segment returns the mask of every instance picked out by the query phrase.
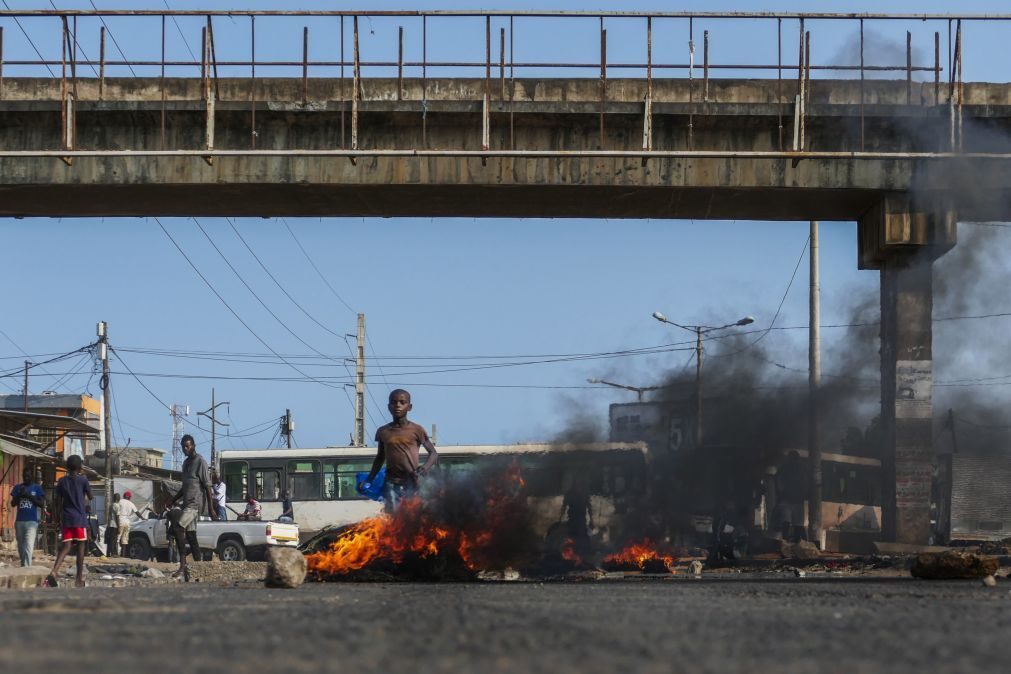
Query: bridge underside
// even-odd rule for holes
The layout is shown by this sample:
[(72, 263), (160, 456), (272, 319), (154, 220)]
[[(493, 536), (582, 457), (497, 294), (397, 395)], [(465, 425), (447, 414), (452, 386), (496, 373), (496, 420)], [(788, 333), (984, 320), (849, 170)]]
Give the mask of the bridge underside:
[[(857, 220), (887, 192), (942, 196), (963, 220), (1011, 219), (1011, 203), (1003, 188), (1011, 183), (1011, 159), (922, 156), (950, 150), (951, 107), (932, 102), (933, 84), (919, 82), (911, 105), (905, 81), (868, 81), (862, 91), (854, 80), (813, 81), (804, 115), (798, 115), (792, 94), (774, 80), (712, 80), (709, 101), (700, 101), (686, 80), (654, 80), (650, 94), (644, 80), (608, 80), (603, 98), (598, 80), (519, 80), (507, 90), (493, 86), (485, 115), (485, 80), (368, 80), (360, 84), (364, 99), (351, 102), (351, 80), (312, 79), (304, 92), (300, 79), (260, 79), (251, 96), (249, 79), (220, 79), (215, 100), (209, 102), (198, 79), (130, 79), (105, 81), (101, 101), (96, 80), (78, 80), (76, 104), (66, 107), (59, 79), (5, 79), (0, 104), (0, 214), (20, 216), (148, 215), (565, 217), (826, 220)], [(1011, 152), (1011, 86), (966, 84), (960, 152)], [(341, 156), (221, 156), (208, 163), (198, 155), (152, 157), (129, 152), (194, 151), (213, 150), (289, 152), (359, 150), (355, 163)], [(71, 166), (54, 156), (6, 156), (2, 153), (67, 149), (115, 152), (112, 156), (75, 157)], [(478, 152), (495, 151), (570, 153), (564, 156), (449, 156), (453, 151)], [(724, 156), (639, 158), (644, 148), (662, 152), (713, 151)], [(369, 156), (370, 151), (443, 151), (447, 156)], [(876, 158), (818, 157), (818, 153), (860, 151), (886, 153)], [(807, 158), (740, 156), (750, 153), (790, 153), (795, 139)], [(630, 154), (606, 157), (587, 155), (600, 150)]]
[[(193, 184), (59, 185), (0, 186), (0, 215), (21, 217), (154, 216), (241, 216), (256, 217), (287, 216), (470, 217), (724, 219), (787, 220), (855, 220), (881, 200), (880, 193), (872, 190), (799, 190), (787, 188), (722, 188), (553, 185), (549, 186), (513, 185), (332, 185), (251, 182), (247, 184), (198, 182)], [(122, 161), (117, 172), (130, 174), (138, 161)]]

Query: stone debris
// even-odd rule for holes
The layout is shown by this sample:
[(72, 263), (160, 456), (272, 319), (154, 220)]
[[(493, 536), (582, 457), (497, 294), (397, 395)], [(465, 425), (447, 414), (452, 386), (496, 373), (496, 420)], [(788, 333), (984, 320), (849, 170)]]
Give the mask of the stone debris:
[(166, 577), (164, 573), (158, 569), (153, 567), (147, 569), (140, 574), (142, 577), (149, 578), (153, 578), (157, 579)]
[(999, 566), (997, 558), (968, 552), (948, 551), (940, 553), (924, 553), (917, 556), (911, 568), (911, 573), (915, 578), (940, 580), (949, 579), (981, 579), (995, 574)]
[(989, 575), (982, 579), (982, 584), (986, 587), (996, 587), (997, 583), (995, 576)]
[(698, 560), (694, 560), (689, 564), (688, 569), (689, 573), (695, 576), (701, 576), (703, 569), (703, 563)]
[(268, 587), (291, 588), (298, 587), (304, 582), (307, 570), (307, 564), (304, 556), (298, 549), (287, 547), (271, 547), (267, 554), (267, 571), (265, 583)]
[(818, 559), (821, 554), (817, 547), (812, 542), (806, 541), (800, 541), (796, 543), (791, 543), (784, 541), (781, 545), (781, 553), (784, 558), (788, 559), (809, 560)]

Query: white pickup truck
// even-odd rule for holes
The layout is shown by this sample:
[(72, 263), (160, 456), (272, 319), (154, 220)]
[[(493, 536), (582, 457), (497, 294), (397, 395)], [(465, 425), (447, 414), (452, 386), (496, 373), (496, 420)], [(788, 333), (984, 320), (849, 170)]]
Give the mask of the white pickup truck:
[[(299, 539), (299, 529), (297, 524), (272, 521), (214, 521), (202, 516), (196, 527), (198, 544), (204, 552), (213, 551), (223, 561), (242, 561), (247, 559), (263, 559), (268, 547), (274, 545), (296, 547)], [(168, 558), (167, 519), (152, 517), (145, 520), (134, 521), (131, 525), (126, 555), (133, 559), (148, 560), (153, 557)]]

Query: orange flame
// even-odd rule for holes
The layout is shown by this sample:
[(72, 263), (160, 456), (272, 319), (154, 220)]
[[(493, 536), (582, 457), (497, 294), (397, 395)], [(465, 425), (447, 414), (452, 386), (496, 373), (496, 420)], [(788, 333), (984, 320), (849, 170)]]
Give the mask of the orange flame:
[(640, 543), (630, 545), (620, 552), (608, 556), (603, 559), (604, 564), (636, 566), (644, 570), (648, 562), (662, 562), (668, 571), (673, 572), (675, 559), (672, 555), (661, 554), (649, 539), (645, 539)]
[(382, 561), (400, 564), (408, 554), (426, 558), (443, 554), (456, 554), (469, 570), (476, 571), (494, 565), (496, 561), (488, 552), (499, 534), (514, 525), (517, 504), (525, 503), (521, 491), (525, 484), (515, 463), (503, 478), (485, 484), (485, 507), (480, 527), (468, 526), (456, 528), (438, 520), (437, 509), (428, 508), (421, 498), (405, 499), (393, 515), (386, 514), (361, 521), (348, 529), (326, 550), (308, 555), (306, 559), (310, 575), (344, 575)]
[(575, 551), (575, 541), (568, 537), (564, 542), (561, 548), (561, 557), (565, 560), (571, 562), (577, 566), (583, 566), (583, 561), (580, 555)]

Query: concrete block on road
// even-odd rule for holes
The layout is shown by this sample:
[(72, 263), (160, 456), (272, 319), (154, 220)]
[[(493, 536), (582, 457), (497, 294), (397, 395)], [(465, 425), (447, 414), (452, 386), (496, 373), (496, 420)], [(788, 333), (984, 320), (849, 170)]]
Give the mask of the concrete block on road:
[(49, 572), (48, 568), (36, 566), (30, 567), (6, 567), (0, 568), (0, 589), (16, 589), (36, 587), (42, 584)]
[(307, 566), (304, 555), (295, 548), (287, 547), (270, 547), (267, 554), (267, 570), (265, 583), (268, 587), (293, 588), (300, 586), (304, 581), (307, 570)]

